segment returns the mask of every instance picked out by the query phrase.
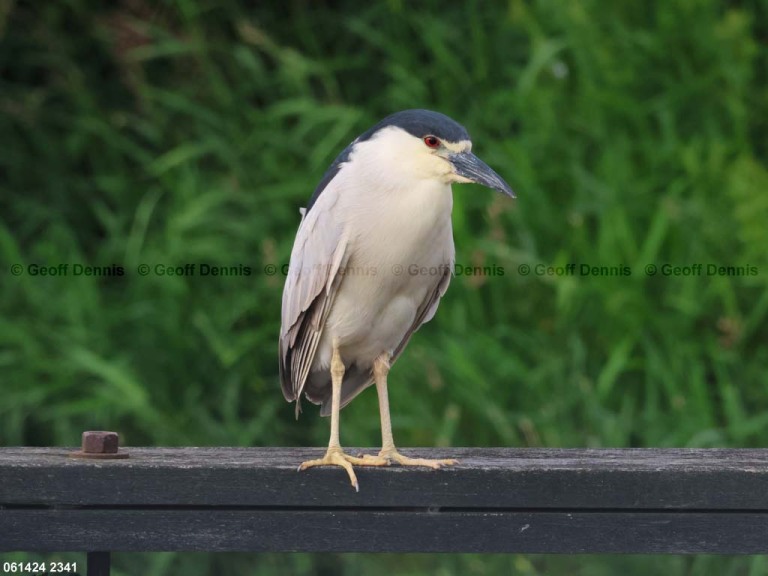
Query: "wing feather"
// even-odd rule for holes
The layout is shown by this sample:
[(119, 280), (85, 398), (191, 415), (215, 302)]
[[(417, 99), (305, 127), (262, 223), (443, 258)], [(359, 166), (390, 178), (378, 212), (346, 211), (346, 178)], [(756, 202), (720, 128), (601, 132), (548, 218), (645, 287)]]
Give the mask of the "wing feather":
[(281, 387), (287, 401), (297, 400), (297, 417), (300, 410), (300, 398), (309, 374), (321, 338), (324, 325), (343, 276), (339, 271), (348, 261), (347, 238), (343, 225), (332, 217), (333, 207), (338, 199), (338, 179), (334, 179), (325, 188), (311, 211), (305, 211), (295, 240), (283, 294), (281, 328), (279, 346)]
[(413, 324), (406, 333), (402, 340), (393, 353), (391, 362), (394, 362), (402, 352), (413, 334), (425, 323), (430, 321), (434, 316), (437, 310), (440, 300), (447, 290), (452, 276), (453, 261), (450, 266), (445, 267), (443, 273), (435, 287), (419, 309)]

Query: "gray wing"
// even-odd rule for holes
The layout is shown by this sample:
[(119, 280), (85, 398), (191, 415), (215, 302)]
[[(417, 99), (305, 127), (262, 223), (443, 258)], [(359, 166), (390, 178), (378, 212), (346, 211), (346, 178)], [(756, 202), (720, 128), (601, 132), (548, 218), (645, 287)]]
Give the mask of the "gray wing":
[(300, 398), (308, 376), (326, 320), (343, 275), (338, 273), (340, 268), (344, 267), (348, 258), (347, 249), (347, 238), (342, 224), (332, 217), (333, 208), (338, 200), (338, 179), (334, 179), (325, 188), (312, 210), (305, 212), (295, 239), (282, 299), (282, 317), (279, 346), (281, 387), (287, 401), (297, 400), (296, 414), (300, 412)]
[(402, 352), (409, 341), (414, 332), (418, 330), (423, 324), (430, 321), (434, 316), (437, 310), (440, 300), (447, 290), (451, 279), (453, 267), (453, 261), (449, 266), (444, 269), (443, 273), (434, 289), (419, 309), (419, 311), (412, 325), (406, 333), (398, 346), (393, 353), (391, 362), (394, 362)]
[(446, 267), (441, 277), (430, 294), (421, 306), (412, 325), (405, 334), (395, 350), (392, 354), (392, 362), (394, 362), (400, 355), (413, 334), (417, 330), (432, 319), (437, 311), (437, 307), (440, 303), (440, 300), (445, 294), (451, 281), (451, 272), (453, 269), (453, 261), (451, 265)]
[[(413, 323), (405, 334), (393, 353), (390, 363), (393, 364), (402, 352), (413, 334), (425, 323), (434, 317), (441, 298), (447, 291), (452, 274), (453, 262), (451, 262), (433, 288), (419, 308)], [(373, 383), (373, 376), (371, 371), (362, 372), (355, 369), (352, 373), (346, 374), (342, 385), (340, 407), (342, 408), (352, 401), (356, 396)], [(328, 416), (331, 411), (330, 394), (322, 401), (321, 416)]]

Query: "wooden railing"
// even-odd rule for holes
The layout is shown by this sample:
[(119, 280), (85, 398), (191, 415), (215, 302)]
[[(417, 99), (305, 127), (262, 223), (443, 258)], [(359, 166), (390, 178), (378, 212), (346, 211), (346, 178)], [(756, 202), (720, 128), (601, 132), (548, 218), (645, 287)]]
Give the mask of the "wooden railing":
[(0, 552), (88, 551), (89, 576), (108, 574), (111, 551), (272, 551), (411, 552), (748, 554), (768, 553), (768, 449), (403, 449), (409, 455), (459, 458), (459, 465), (436, 471), (420, 468), (358, 468), (359, 494), (349, 484), (345, 473), (337, 468), (316, 468), (297, 473), (297, 463), (323, 454), (322, 449), (256, 448), (126, 448), (129, 458), (110, 460), (71, 459), (67, 448), (0, 448)]

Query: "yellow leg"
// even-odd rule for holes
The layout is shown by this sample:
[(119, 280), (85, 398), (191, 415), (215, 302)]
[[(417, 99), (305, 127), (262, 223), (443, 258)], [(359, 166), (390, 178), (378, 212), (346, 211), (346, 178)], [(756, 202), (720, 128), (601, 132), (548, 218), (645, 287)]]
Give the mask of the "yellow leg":
[(362, 460), (370, 462), (378, 462), (382, 459), (386, 461), (393, 461), (405, 466), (424, 466), (436, 469), (442, 466), (457, 464), (457, 460), (451, 459), (434, 459), (410, 458), (402, 455), (397, 451), (393, 439), (388, 399), (387, 378), (390, 367), (388, 355), (381, 355), (374, 363), (374, 375), (378, 396), (381, 421), (382, 439), (382, 447), (378, 458), (370, 456), (364, 456)]
[(300, 464), (297, 470), (301, 471), (314, 466), (336, 465), (345, 469), (355, 490), (359, 492), (359, 486), (352, 464), (361, 465), (386, 465), (387, 461), (383, 459), (378, 460), (372, 457), (362, 458), (353, 457), (344, 453), (341, 447), (339, 437), (340, 394), (345, 368), (338, 349), (338, 345), (334, 341), (331, 365), (332, 389), (331, 431), (328, 449), (324, 457), (320, 459), (306, 461)]

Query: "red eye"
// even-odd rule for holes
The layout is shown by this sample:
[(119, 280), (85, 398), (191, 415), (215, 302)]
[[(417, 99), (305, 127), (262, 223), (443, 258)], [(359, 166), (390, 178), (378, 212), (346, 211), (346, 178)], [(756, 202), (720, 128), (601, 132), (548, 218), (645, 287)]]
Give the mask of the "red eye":
[(425, 136), (423, 140), (426, 146), (430, 148), (438, 148), (441, 143), (440, 141), (437, 137), (430, 135), (426, 136)]

